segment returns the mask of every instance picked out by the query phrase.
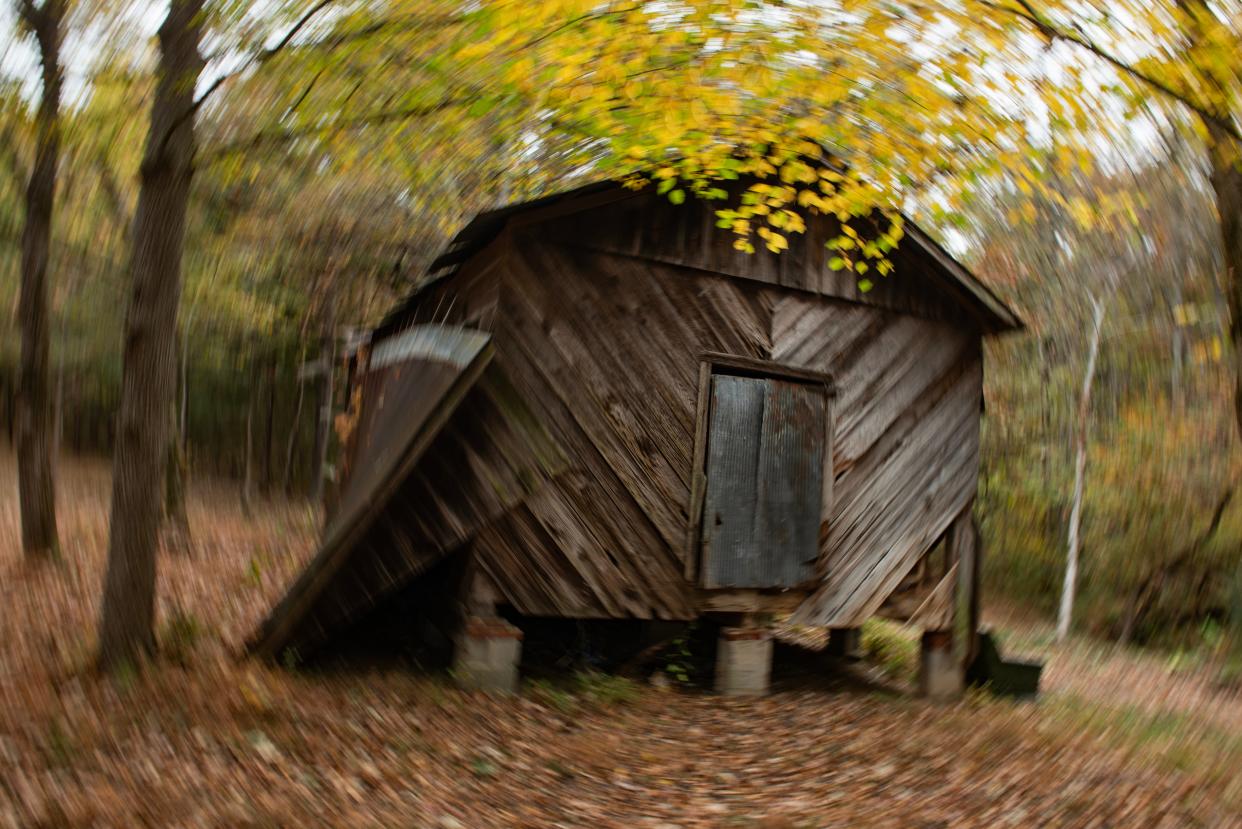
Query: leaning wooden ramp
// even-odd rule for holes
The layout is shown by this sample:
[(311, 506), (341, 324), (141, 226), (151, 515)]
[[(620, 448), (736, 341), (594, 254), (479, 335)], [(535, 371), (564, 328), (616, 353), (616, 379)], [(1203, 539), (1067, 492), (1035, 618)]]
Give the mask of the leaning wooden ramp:
[[(393, 590), (443, 556), (447, 550), (433, 546), (399, 549), (399, 555), (381, 560), (375, 546), (362, 543), (375, 530), (390, 502), (484, 372), (493, 355), (490, 334), (457, 326), (422, 323), (380, 342), (370, 356), (368, 370), (360, 383), (361, 401), (349, 465), (350, 474), (318, 552), (252, 638), (249, 647), (253, 655), (269, 658), (281, 656), (292, 643), (318, 640), (328, 629), (374, 601), (377, 593)], [(351, 578), (339, 578), (347, 564)]]

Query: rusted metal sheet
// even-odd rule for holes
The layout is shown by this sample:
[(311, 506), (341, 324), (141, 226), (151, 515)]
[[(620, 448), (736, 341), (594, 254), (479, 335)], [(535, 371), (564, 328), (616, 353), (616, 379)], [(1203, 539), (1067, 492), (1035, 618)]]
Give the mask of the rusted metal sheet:
[(413, 443), (456, 380), (478, 359), (490, 341), (490, 335), (462, 327), (429, 324), (416, 326), (378, 345), (370, 357), (373, 370), (363, 379), (362, 415), (365, 419), (365, 428), (356, 430), (358, 444), (351, 456), (351, 476), (340, 498), (338, 510), (325, 534), (325, 547), (359, 520), (364, 510), (381, 506), (376, 501), (384, 484), (391, 481)]
[(772, 549), (760, 549), (761, 539), (755, 539), (764, 396), (766, 383), (760, 379), (718, 375), (712, 378), (711, 409), (709, 424), (705, 503), (702, 536), (704, 587), (759, 587), (765, 569), (763, 559)]
[(713, 588), (777, 588), (797, 586), (814, 577), (818, 545), (827, 400), (823, 386), (768, 378), (719, 374), (713, 375), (702, 538), (704, 587)]

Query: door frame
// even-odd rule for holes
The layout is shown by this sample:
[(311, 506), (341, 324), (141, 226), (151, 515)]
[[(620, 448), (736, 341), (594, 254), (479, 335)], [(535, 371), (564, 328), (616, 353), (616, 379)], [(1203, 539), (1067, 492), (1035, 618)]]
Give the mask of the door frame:
[[(685, 576), (688, 582), (700, 588), (702, 519), (706, 492), (706, 456), (711, 398), (711, 378), (714, 373), (721, 373), (793, 381), (822, 386), (826, 397), (824, 449), (821, 501), (819, 521), (821, 545), (823, 540), (823, 529), (831, 514), (833, 482), (833, 459), (834, 401), (836, 389), (832, 374), (760, 358), (716, 352), (704, 352), (699, 355), (699, 381), (690, 495), (687, 507), (687, 527), (683, 556)], [(822, 559), (822, 549), (816, 569), (819, 576)]]

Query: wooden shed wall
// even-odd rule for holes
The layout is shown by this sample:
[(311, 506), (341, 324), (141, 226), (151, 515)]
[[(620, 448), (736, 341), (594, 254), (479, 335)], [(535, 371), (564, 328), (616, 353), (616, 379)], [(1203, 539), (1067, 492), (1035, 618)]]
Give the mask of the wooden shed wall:
[(822, 554), (825, 582), (795, 616), (797, 621), (838, 626), (856, 626), (873, 613), (922, 555), (930, 549), (973, 498), (977, 485), (982, 384), (981, 342), (977, 334), (946, 324), (842, 302), (790, 295), (775, 304), (772, 360), (833, 373), (838, 391), (835, 411), (833, 512)]
[[(411, 307), (405, 322), (455, 322), (491, 331), (495, 353), (484, 388), (462, 407), (494, 399), (502, 386), (522, 401), (529, 422), (516, 432), (490, 403), (466, 426), (450, 428), (434, 445), (425, 468), (403, 488), (396, 508), (368, 540), (355, 586), (347, 592), (361, 599), (389, 580), (384, 560), (405, 560), (408, 574), (448, 550), (471, 545), (479, 565), (513, 606), (524, 614), (581, 617), (693, 618), (698, 592), (684, 577), (701, 353), (717, 351), (831, 373), (836, 383), (832, 520), (821, 548), (824, 584), (799, 613), (804, 622), (854, 624), (869, 616), (968, 503), (976, 487), (982, 378), (980, 334), (973, 319), (915, 269), (913, 254), (872, 292), (860, 293), (852, 276), (832, 273), (815, 261), (830, 228), (820, 227), (785, 256), (737, 254), (730, 236), (713, 228), (709, 209), (664, 210), (667, 204), (640, 197), (509, 229)], [(546, 446), (513, 466), (518, 472), (477, 474), (522, 452), (523, 431), (535, 426)], [(521, 484), (498, 498), (492, 478), (507, 473)]]
[(496, 367), (508, 377), (570, 461), (567, 470), (486, 529), (473, 541), (479, 562), (517, 610), (533, 615), (689, 618), (695, 615), (696, 590), (684, 577), (700, 354), (718, 351), (832, 373), (840, 391), (834, 406), (834, 512), (822, 547), (825, 583), (804, 610), (804, 619), (829, 624), (855, 623), (871, 613), (969, 501), (976, 486), (981, 379), (980, 334), (967, 326), (885, 310), (903, 290), (844, 301), (709, 273), (709, 269), (599, 249), (585, 224), (571, 245), (556, 242), (566, 229), (558, 223), (541, 230), (508, 234), (496, 246), (501, 284), (495, 328)]
[(977, 308), (957, 302), (920, 252), (908, 249), (897, 260), (897, 271), (863, 294), (851, 276), (824, 269), (822, 243), (833, 231), (825, 219), (783, 256), (736, 254), (729, 234), (715, 229), (710, 206), (672, 207), (648, 196), (597, 194), (602, 203), (579, 213), (560, 205), (556, 215), (514, 215), (499, 236), (472, 253), (454, 274), (427, 289), (390, 320), (386, 333), (417, 323), (454, 323), (490, 332), (493, 356), (463, 401), (328, 587), (282, 643), (312, 644), (445, 555), (471, 549), (478, 565), (516, 610), (529, 615), (689, 619), (699, 614), (703, 596), (686, 574), (695, 570), (687, 544), (702, 354), (723, 353), (827, 373), (835, 379), (831, 518), (821, 534), (820, 586), (794, 617), (801, 622), (855, 625), (872, 613), (971, 502), (976, 487), (982, 390), (981, 333)]
[[(566, 466), (566, 458), (492, 360), (376, 520), (351, 551), (347, 561), (280, 645), (306, 651), (373, 607), (380, 599), (449, 553), (459, 550), (488, 524), (515, 507)], [(405, 324), (454, 323), (487, 331), (495, 320), (500, 286), (491, 267), (496, 261), (482, 256), (442, 290), (431, 292), (413, 309)], [(390, 368), (364, 372), (355, 381), (371, 409), (364, 405), (343, 471), (342, 491), (353, 492), (354, 477), (370, 474), (376, 452), (393, 451), (393, 447), (371, 445), (377, 404), (395, 406), (399, 415), (420, 390), (417, 379), (403, 378), (405, 367), (398, 363)]]
[(494, 363), (487, 368), (410, 475), (397, 490), (386, 508), (352, 551), (348, 561), (316, 601), (289, 643), (300, 649), (316, 644), (375, 605), (377, 601), (451, 552), (459, 550), (486, 527), (530, 497), (565, 468), (567, 461)]
[(695, 202), (677, 206), (647, 188), (619, 201), (546, 221), (539, 229), (548, 239), (645, 260), (658, 261), (827, 296), (975, 328), (980, 327), (977, 319), (961, 301), (967, 292), (937, 270), (932, 254), (910, 240), (892, 252), (893, 275), (874, 279), (871, 291), (861, 291), (858, 276), (847, 270), (834, 271), (826, 266), (831, 254), (825, 244), (840, 233), (840, 223), (830, 216), (806, 216), (806, 233), (788, 235), (789, 250), (778, 254), (767, 251), (758, 238), (754, 255), (734, 249), (732, 232), (716, 228), (715, 202)]
[[(770, 307), (758, 288), (736, 281), (694, 274), (668, 275), (657, 265), (525, 239), (507, 248), (496, 337), (498, 365), (518, 388), (571, 460), (572, 473), (557, 478), (497, 527), (474, 541), (479, 562), (507, 598), (522, 612), (534, 615), (617, 616), (693, 618), (695, 590), (685, 581), (683, 552), (698, 388), (698, 352), (711, 350), (756, 356), (765, 354)], [(548, 578), (567, 564), (572, 568), (573, 579)]]

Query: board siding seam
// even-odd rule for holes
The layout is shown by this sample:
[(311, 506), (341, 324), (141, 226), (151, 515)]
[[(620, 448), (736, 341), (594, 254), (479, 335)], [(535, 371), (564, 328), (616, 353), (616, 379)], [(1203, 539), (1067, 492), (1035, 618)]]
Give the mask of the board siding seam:
[[(616, 471), (608, 457), (603, 454), (594, 438), (575, 413), (573, 397), (565, 392), (557, 379), (551, 376), (537, 354), (531, 352), (510, 319), (510, 324), (501, 331), (502, 341), (515, 348), (531, 371), (538, 375), (539, 381), (552, 395), (564, 412), (566, 426), (571, 426), (578, 434), (577, 442), (589, 448), (593, 455), (594, 467), (611, 475), (613, 493), (609, 498), (624, 497), (635, 514), (645, 521), (654, 538), (663, 539), (658, 527), (641, 503), (635, 498), (626, 482)], [(661, 596), (675, 619), (677, 606), (686, 604), (684, 584), (668, 585), (672, 590), (662, 589), (657, 582), (651, 580), (651, 575), (625, 555), (624, 559), (636, 569), (631, 578), (641, 584), (645, 583), (650, 595)], [(679, 563), (674, 553), (667, 558), (675, 567), (672, 574), (680, 577)], [(670, 601), (673, 593), (680, 595), (681, 601)]]
[[(893, 572), (903, 569), (902, 562), (909, 559), (909, 567), (920, 556), (926, 553), (925, 548), (912, 556), (908, 550), (904, 555), (895, 555), (890, 551), (873, 559), (870, 566), (859, 579), (856, 587), (841, 593), (830, 610), (834, 618), (844, 617), (854, 620), (862, 616), (869, 616), (887, 597), (886, 584), (893, 579)], [(947, 509), (941, 511), (938, 519), (934, 516), (921, 516), (925, 522), (933, 522), (931, 531), (924, 530), (920, 535), (924, 540), (910, 549), (931, 544), (947, 529), (961, 509), (963, 504), (973, 496), (973, 490), (952, 499)], [(870, 590), (864, 590), (875, 572), (881, 573), (876, 586)], [(865, 613), (859, 610), (866, 607)], [(888, 566), (881, 568), (888, 561)]]
[[(965, 405), (953, 420), (954, 424), (949, 430), (947, 443), (955, 445), (942, 468), (958, 468), (945, 485), (937, 484), (935, 478), (928, 484), (917, 487), (919, 491), (948, 485), (950, 489), (963, 488), (962, 494), (953, 498), (951, 508), (943, 511), (951, 517), (958, 509), (957, 500), (973, 498), (978, 466), (977, 416), (972, 416), (971, 407)], [(864, 576), (850, 579), (858, 584), (857, 588), (838, 587), (833, 590), (828, 582), (800, 608), (795, 618), (805, 622), (813, 618), (816, 622), (837, 624), (857, 620), (845, 618), (849, 606), (858, 600), (853, 594), (871, 581), (871, 572), (885, 557), (877, 558)], [(873, 503), (866, 513), (872, 517), (867, 523), (867, 528), (876, 526), (876, 522), (889, 508)], [(870, 534), (865, 527), (855, 541), (848, 542), (857, 545), (871, 545), (865, 538)], [(859, 565), (837, 561), (837, 566), (853, 572)], [(972, 391), (974, 384), (968, 381), (962, 388)], [(841, 521), (841, 508), (839, 503), (835, 520)], [(967, 434), (958, 442), (957, 436), (965, 429)], [(849, 539), (837, 540), (838, 547)], [(885, 596), (881, 596), (878, 603), (882, 603)], [(960, 481), (955, 488), (953, 480)], [(931, 515), (927, 520), (936, 521)], [(833, 561), (829, 561), (829, 567), (833, 567)], [(965, 398), (974, 397), (968, 393)], [(856, 494), (855, 499), (863, 496)]]
[[(663, 507), (659, 504), (660, 498), (653, 499), (651, 504), (646, 503), (648, 496), (643, 487), (631, 482), (628, 475), (618, 475), (627, 491), (664, 540), (679, 573), (684, 566), (676, 552), (678, 543), (677, 532), (670, 536), (668, 527), (679, 522), (680, 504), (684, 503), (689, 494), (689, 482), (679, 473), (678, 478), (684, 494), (679, 497), (675, 492), (667, 491), (661, 496), (667, 503)], [(547, 372), (536, 354), (530, 351), (523, 340), (521, 345), (548, 380), (549, 386), (561, 400), (565, 408), (592, 445), (603, 455), (600, 443), (608, 444), (616, 441), (615, 433), (606, 439), (579, 409), (582, 401), (563, 386), (563, 382)], [(647, 464), (633, 454), (633, 448), (618, 444), (619, 453), (633, 466), (638, 480), (654, 479)], [(560, 358), (581, 383), (581, 367), (575, 367), (572, 357), (549, 336), (548, 340), (560, 354)], [(593, 406), (606, 415), (607, 409), (606, 401), (598, 398), (594, 392), (589, 392)], [(528, 275), (531, 271), (530, 263), (519, 257)], [(615, 461), (604, 454), (605, 463), (615, 467)], [(674, 466), (660, 453), (665, 465), (672, 471)], [(527, 305), (532, 301), (529, 296), (522, 299)]]
[[(628, 251), (585, 240), (572, 241), (560, 239), (557, 244), (568, 247), (576, 247), (607, 255), (653, 263), (721, 279), (738, 280), (758, 285), (766, 285), (788, 292), (809, 296), (827, 298), (875, 310), (880, 310), (901, 316), (908, 316), (927, 321), (954, 324), (961, 320), (946, 309), (931, 311), (915, 302), (894, 302), (876, 293), (864, 296), (835, 293), (821, 285), (787, 284), (775, 279), (764, 279), (754, 275), (753, 268), (738, 266), (714, 270), (705, 263), (699, 264), (649, 252), (643, 249)], [(979, 324), (979, 318), (973, 310), (951, 299), (952, 307), (964, 314), (974, 324), (967, 326), (970, 330), (985, 332), (991, 330)]]

